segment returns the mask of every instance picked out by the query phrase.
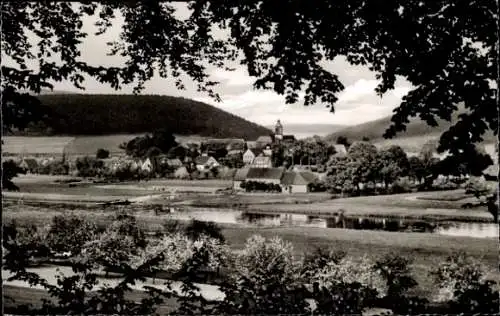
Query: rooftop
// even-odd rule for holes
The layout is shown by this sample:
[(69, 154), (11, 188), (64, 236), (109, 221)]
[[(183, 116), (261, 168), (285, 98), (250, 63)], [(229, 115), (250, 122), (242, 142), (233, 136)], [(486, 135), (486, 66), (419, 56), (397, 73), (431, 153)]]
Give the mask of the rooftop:
[(279, 168), (250, 168), (247, 174), (247, 178), (254, 179), (281, 179), (285, 171), (285, 169), (281, 167)]

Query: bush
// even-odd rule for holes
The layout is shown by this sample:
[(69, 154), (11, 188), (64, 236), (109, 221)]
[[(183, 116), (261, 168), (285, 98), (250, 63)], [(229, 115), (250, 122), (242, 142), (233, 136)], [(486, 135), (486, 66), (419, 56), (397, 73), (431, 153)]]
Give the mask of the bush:
[(485, 279), (486, 269), (475, 259), (467, 256), (463, 253), (457, 253), (452, 255), (434, 271), (432, 273), (439, 290), (437, 298), (442, 301), (449, 302), (451, 309), (450, 313), (493, 314), (498, 313), (499, 299), (499, 293), (495, 282), (491, 281)]
[(97, 150), (96, 154), (96, 158), (99, 159), (104, 159), (109, 158), (110, 152), (107, 150), (101, 148)]
[(42, 174), (51, 175), (68, 175), (69, 173), (69, 166), (67, 163), (60, 160), (55, 160), (51, 161), (47, 164), (43, 166), (39, 166), (38, 173)]
[(89, 242), (95, 238), (97, 234), (97, 229), (96, 225), (76, 216), (68, 215), (58, 215), (53, 218), (52, 223), (48, 232), (47, 240), (48, 244), (52, 251), (61, 252), (70, 252), (73, 254), (78, 254), (85, 243)]
[(408, 179), (404, 178), (399, 178), (401, 179), (396, 180), (391, 186), (388, 193), (391, 194), (396, 194), (412, 192), (412, 187), (413, 187), (411, 183)]
[(220, 305), (215, 314), (248, 314), (252, 315), (261, 314), (275, 315), (280, 314), (304, 314), (308, 305), (306, 301), (302, 285), (303, 281), (300, 277), (300, 267), (293, 259), (293, 248), (291, 244), (278, 238), (267, 240), (260, 236), (254, 236), (248, 239), (243, 250), (235, 256), (232, 266), (230, 279), (221, 288), (225, 295), (224, 301)]
[(453, 181), (448, 177), (439, 177), (433, 181), (432, 185), (433, 189), (438, 190), (451, 190), (456, 189), (460, 186), (458, 184)]
[(2, 164), (2, 171), (1, 169), (2, 177), (2, 189), (8, 190), (11, 191), (18, 191), (19, 189), (11, 180), (19, 174), (22, 174), (26, 172), (21, 168), (12, 160), (7, 160), (9, 161), (4, 161)]
[(309, 184), (308, 186), (309, 188), (309, 192), (326, 192), (327, 190), (327, 188), (324, 182), (318, 181), (319, 182), (314, 182)]
[(195, 240), (199, 239), (201, 235), (205, 235), (211, 238), (213, 238), (223, 243), (225, 240), (220, 227), (216, 223), (212, 222), (199, 221), (193, 219), (187, 227), (185, 228), (184, 232), (190, 239)]
[(241, 188), (245, 189), (246, 192), (254, 192), (258, 191), (263, 192), (268, 192), (281, 193), (282, 189), (280, 185), (278, 184), (254, 181), (243, 181), (240, 185)]
[(104, 170), (104, 165), (102, 161), (92, 157), (85, 157), (81, 158), (77, 158), (76, 163), (76, 167), (78, 171), (78, 175), (84, 177), (93, 177), (100, 176), (103, 174)]

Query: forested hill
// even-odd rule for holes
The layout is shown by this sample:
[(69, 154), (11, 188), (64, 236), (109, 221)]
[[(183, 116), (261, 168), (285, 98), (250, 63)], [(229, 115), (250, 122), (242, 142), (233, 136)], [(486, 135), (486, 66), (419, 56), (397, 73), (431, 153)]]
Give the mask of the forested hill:
[[(344, 136), (351, 140), (360, 140), (364, 137), (367, 137), (371, 140), (381, 140), (385, 131), (391, 124), (391, 115), (380, 119), (340, 129), (324, 137), (326, 141), (335, 141), (338, 136)], [(395, 138), (410, 137), (437, 136), (445, 131), (458, 120), (458, 115), (465, 112), (465, 108), (462, 104), (458, 104), (458, 110), (452, 116), (451, 122), (439, 119), (437, 121), (439, 126), (432, 127), (418, 118), (412, 118), (407, 126), (406, 131), (397, 133)], [(485, 136), (485, 140), (490, 141), (494, 141), (494, 136), (490, 130)]]
[(270, 130), (256, 124), (207, 104), (189, 99), (179, 97), (150, 95), (104, 95), (82, 94), (47, 94), (39, 96), (41, 103), (51, 111), (53, 134), (62, 135), (95, 135), (150, 132), (159, 128), (168, 128), (174, 133), (184, 135), (194, 135), (217, 137), (243, 138), (253, 140), (262, 135), (269, 135)]

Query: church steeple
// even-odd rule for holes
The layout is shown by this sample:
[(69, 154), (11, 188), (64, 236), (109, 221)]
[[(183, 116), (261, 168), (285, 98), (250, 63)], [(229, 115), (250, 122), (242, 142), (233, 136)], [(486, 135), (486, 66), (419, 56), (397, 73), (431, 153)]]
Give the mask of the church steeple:
[(279, 119), (278, 119), (276, 124), (275, 127), (275, 138), (276, 142), (281, 142), (283, 138), (283, 127)]

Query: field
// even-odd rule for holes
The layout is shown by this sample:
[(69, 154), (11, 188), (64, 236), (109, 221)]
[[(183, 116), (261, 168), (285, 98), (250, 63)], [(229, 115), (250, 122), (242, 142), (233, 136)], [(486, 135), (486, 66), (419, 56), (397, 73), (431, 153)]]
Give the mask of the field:
[[(49, 155), (62, 155), (63, 153), (69, 156), (83, 156), (85, 155), (94, 156), (99, 148), (105, 149), (109, 151), (111, 155), (119, 155), (124, 154), (124, 150), (120, 149), (119, 146), (124, 143), (129, 141), (135, 137), (144, 135), (146, 133), (134, 133), (130, 134), (89, 135), (80, 135), (72, 137), (60, 136), (53, 136), (49, 137), (41, 136), (5, 136), (2, 138), (4, 142), (2, 149), (5, 155), (18, 155), (23, 154), (27, 156), (32, 155), (44, 154)], [(208, 137), (189, 136), (178, 135), (174, 134), (178, 143), (200, 142)]]

